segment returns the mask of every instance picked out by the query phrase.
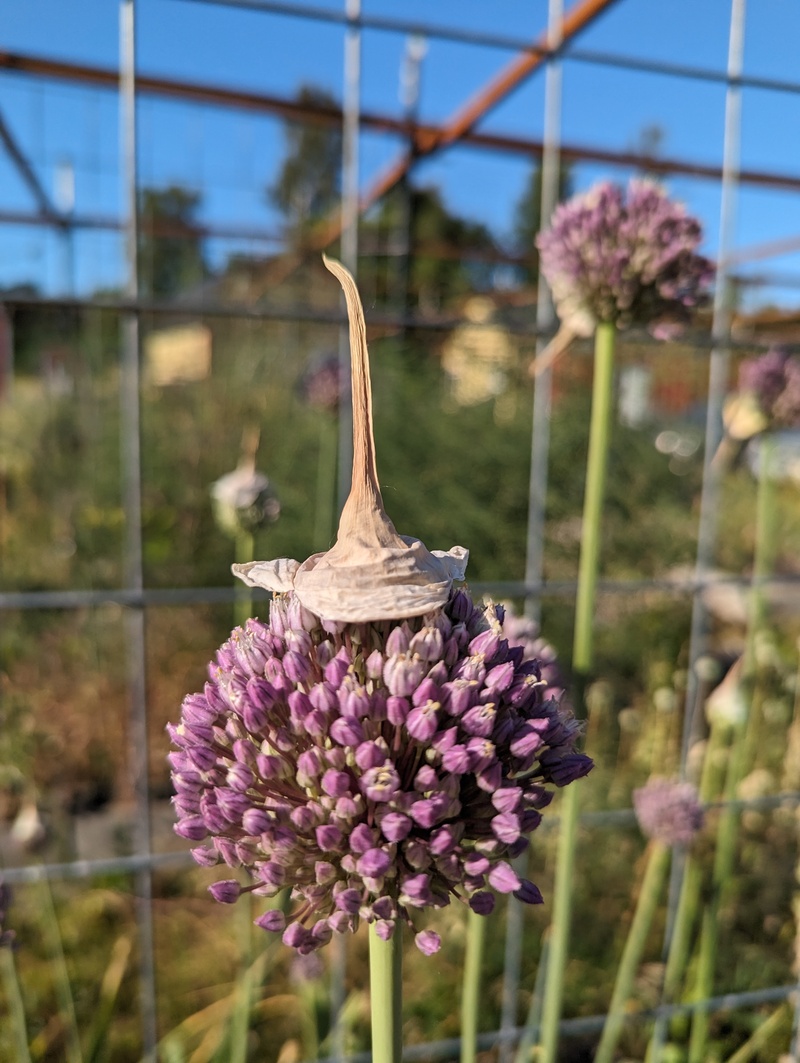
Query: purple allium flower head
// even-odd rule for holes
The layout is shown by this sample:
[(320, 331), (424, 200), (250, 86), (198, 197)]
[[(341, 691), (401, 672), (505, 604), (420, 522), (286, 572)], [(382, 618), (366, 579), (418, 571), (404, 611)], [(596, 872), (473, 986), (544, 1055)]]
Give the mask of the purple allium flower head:
[(645, 835), (668, 845), (688, 845), (703, 826), (703, 813), (696, 788), (690, 783), (672, 782), (664, 779), (654, 778), (645, 786), (634, 791), (633, 796), (634, 808), (640, 828)]
[(779, 346), (775, 346), (759, 357), (744, 360), (739, 367), (739, 393), (753, 400), (766, 422), (762, 427), (793, 428), (800, 427), (800, 357), (791, 355)]
[[(178, 833), (201, 844), (192, 853), (206, 867), (221, 861), (252, 876), (254, 888), (227, 878), (211, 887), (212, 895), (226, 904), (235, 901), (241, 889), (272, 897), (283, 887), (291, 888), (291, 913), (267, 912), (256, 921), (303, 954), (319, 949), (333, 932), (354, 931), (363, 918), (388, 937), (419, 908), (444, 906), (454, 897), (487, 915), (495, 891), (538, 903), (540, 892), (513, 871), (510, 862), (539, 818), (548, 795), (542, 784), (561, 784), (586, 772), (591, 760), (574, 750), (579, 734), (571, 713), (556, 700), (536, 665), (510, 646), (496, 607), (477, 608), (464, 591), (452, 591), (444, 607), (414, 619), (329, 625), (300, 612), (293, 592), (273, 598), (268, 624), (252, 619), (221, 647), (204, 692), (185, 699), (181, 722), (169, 730), (177, 751), (171, 754)], [(438, 949), (439, 937), (425, 930), (415, 940), (426, 954)], [(351, 716), (355, 691), (368, 707), (365, 715)], [(456, 689), (469, 691), (469, 700), (451, 712)], [(320, 714), (319, 727), (310, 731), (306, 724), (312, 711)], [(291, 680), (282, 664), (292, 654)], [(462, 679), (465, 663), (477, 678)], [(460, 625), (465, 630), (456, 643), (452, 632)], [(392, 686), (405, 692), (382, 698)], [(332, 655), (316, 652), (329, 643)]]
[(691, 309), (704, 301), (704, 290), (714, 274), (710, 261), (696, 253), (702, 238), (702, 227), (680, 204), (671, 200), (661, 186), (649, 179), (633, 179), (626, 190), (610, 182), (601, 182), (586, 192), (575, 196), (555, 209), (550, 227), (537, 237), (541, 267), (551, 289), (562, 323), (579, 335), (591, 335), (598, 323), (613, 322), (621, 328), (636, 324), (649, 326), (656, 334), (686, 323)]

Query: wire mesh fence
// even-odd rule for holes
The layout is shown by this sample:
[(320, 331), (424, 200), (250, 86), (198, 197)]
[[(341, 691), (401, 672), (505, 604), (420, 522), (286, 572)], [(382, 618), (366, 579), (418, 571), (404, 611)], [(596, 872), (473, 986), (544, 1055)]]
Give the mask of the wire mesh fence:
[[(486, 21), (399, 18), (350, 0), (342, 7), (246, 0), (124, 0), (98, 17), (98, 33), (121, 40), (116, 65), (78, 49), (67, 61), (20, 49), (0, 52), (6, 202), (0, 221), (24, 266), (3, 276), (0, 346), (2, 750), (3, 877), (16, 887), (21, 952), (3, 971), (6, 1016), (27, 1010), (30, 1059), (281, 1059), (365, 1059), (364, 947), (359, 938), (334, 952), (325, 970), (298, 972), (250, 931), (251, 911), (218, 914), (202, 894), (211, 879), (173, 835), (164, 728), (239, 614), (243, 596), (228, 583), (229, 563), (253, 556), (306, 556), (330, 543), (349, 479), (350, 422), (346, 398), (309, 400), (308, 373), (324, 364), (347, 367), (346, 318), (318, 258), (332, 248), (360, 280), (371, 337), (378, 445), (385, 498), (395, 523), (436, 546), (462, 540), (473, 550), (471, 592), (505, 600), (539, 626), (566, 661), (572, 628), (591, 354), (585, 343), (532, 384), (527, 368), (556, 330), (557, 320), (529, 242), (491, 237), (478, 202), (509, 186), (505, 166), (533, 171), (534, 232), (566, 192), (609, 170), (670, 177), (707, 223), (718, 269), (713, 304), (667, 349), (635, 330), (621, 334), (616, 410), (586, 743), (597, 764), (582, 802), (574, 916), (559, 1059), (593, 1058), (644, 852), (630, 806), (632, 790), (654, 773), (699, 778), (701, 753), (722, 777), (730, 747), (711, 743), (709, 705), (749, 700), (745, 766), (732, 793), (719, 786), (706, 812), (712, 823), (733, 814), (736, 853), (709, 992), (666, 996), (662, 980), (690, 863), (676, 858), (624, 1033), (627, 1058), (684, 1059), (688, 1016), (707, 1011), (715, 1027), (708, 1059), (797, 1059), (796, 805), (800, 792), (796, 479), (782, 479), (775, 571), (753, 577), (757, 453), (729, 477), (711, 467), (722, 435), (723, 406), (743, 355), (797, 343), (792, 274), (754, 272), (752, 264), (773, 255), (790, 270), (800, 249), (792, 223), (800, 175), (779, 158), (773, 170), (743, 137), (742, 110), (752, 100), (762, 123), (790, 128), (800, 82), (746, 68), (747, 25), (763, 35), (766, 18), (738, 1), (715, 10), (714, 64), (582, 45), (609, 13), (623, 21), (632, 0), (583, 0), (567, 10), (553, 0), (537, 37), (500, 33)], [(535, 1058), (550, 911), (509, 903), (498, 916), (487, 957), (479, 1046), (491, 1060)], [(718, 159), (678, 158), (644, 136), (638, 144), (580, 143), (572, 71), (588, 71), (624, 113), (645, 78), (717, 120)], [(458, 1058), (457, 998), (465, 932), (460, 913), (447, 911), (442, 958), (409, 960), (406, 1059)], [(236, 88), (237, 47), (219, 81), (197, 75), (176, 38), (168, 77), (157, 70), (160, 19), (186, 34), (227, 32), (242, 49), (247, 35), (309, 57), (266, 71), (259, 85)], [(281, 518), (247, 537), (228, 538), (215, 521), (209, 488), (241, 463), (249, 447), (277, 489)], [(547, 901), (552, 886), (557, 810), (529, 856)], [(77, 142), (51, 194), (49, 136), (61, 149), (63, 123)], [(282, 187), (281, 154), (302, 151), (312, 153), (311, 172)], [(234, 1040), (243, 979), (259, 980), (264, 991), (247, 1011), (244, 1040)], [(506, 100), (525, 91), (529, 124), (502, 133)], [(452, 73), (442, 102), (425, 100), (426, 62)], [(376, 66), (404, 70), (401, 106), (389, 106)], [(756, 664), (746, 684), (732, 687), (730, 667), (751, 639)], [(766, 600), (764, 629), (753, 633), (750, 610), (755, 591)], [(762, 238), (742, 241), (736, 214), (751, 214)], [(175, 179), (163, 162), (173, 138), (184, 157)], [(449, 218), (437, 181), (468, 216)], [(284, 213), (259, 214), (266, 187)], [(694, 857), (707, 872), (715, 858), (709, 841)]]

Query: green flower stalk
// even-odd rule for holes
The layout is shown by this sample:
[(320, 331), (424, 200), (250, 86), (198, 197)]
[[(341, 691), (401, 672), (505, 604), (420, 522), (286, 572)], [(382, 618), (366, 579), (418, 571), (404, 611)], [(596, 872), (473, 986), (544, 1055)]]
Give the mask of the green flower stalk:
[(694, 787), (689, 784), (677, 784), (655, 779), (634, 794), (634, 804), (641, 829), (651, 838), (644, 875), (633, 918), (618, 967), (606, 1020), (593, 1063), (612, 1063), (616, 1046), (625, 1021), (625, 1006), (631, 995), (634, 980), (666, 880), (673, 847), (677, 845), (687, 846), (702, 825), (702, 812)]
[[(695, 253), (703, 234), (699, 223), (652, 181), (634, 179), (625, 191), (606, 181), (556, 208), (550, 228), (537, 237), (541, 267), (551, 288), (561, 322), (559, 351), (567, 346), (562, 334), (596, 336), (590, 434), (573, 647), (573, 666), (577, 688), (576, 707), (580, 713), (584, 686), (593, 661), (593, 632), (602, 514), (612, 412), (615, 329), (643, 323), (661, 338), (668, 338), (687, 322), (691, 310), (705, 299), (704, 289), (714, 272), (708, 260)], [(562, 803), (549, 964), (542, 1028), (543, 1063), (555, 1063), (569, 939), (578, 813), (577, 794), (569, 790)]]
[(466, 951), (465, 955), (461, 1010), (461, 1048), (460, 1059), (461, 1063), (475, 1063), (477, 1050), (477, 1040), (478, 1020), (480, 1012), (480, 985), (486, 930), (486, 919), (470, 910), (467, 917)]
[[(593, 626), (600, 545), (600, 528), (604, 496), (613, 393), (615, 324), (605, 321), (598, 325), (595, 335), (595, 359), (586, 488), (584, 504), (573, 651), (573, 666), (581, 702), (585, 681), (593, 664)], [(573, 787), (565, 793), (562, 803), (554, 892), (554, 911), (550, 937), (548, 972), (542, 1023), (543, 1063), (555, 1063), (569, 940), (578, 816), (578, 799)]]

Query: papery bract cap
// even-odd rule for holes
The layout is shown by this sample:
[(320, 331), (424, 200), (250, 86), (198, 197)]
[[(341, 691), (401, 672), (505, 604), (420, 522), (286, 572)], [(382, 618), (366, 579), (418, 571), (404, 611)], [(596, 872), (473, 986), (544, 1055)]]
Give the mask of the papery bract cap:
[(377, 477), (372, 421), (372, 401), (364, 315), (354, 278), (340, 263), (324, 257), (325, 266), (339, 279), (345, 294), (350, 324), (353, 408), (353, 470), (350, 494), (341, 514), (337, 541), (329, 551), (313, 555), (302, 563), (289, 559), (233, 565), (233, 572), (249, 586), (280, 592), (294, 591), (302, 605), (315, 614), (328, 620), (358, 622), (419, 616), (445, 603), (454, 580), (463, 580), (469, 552), (458, 545), (447, 552), (428, 550), (420, 540), (398, 534), (384, 509)]

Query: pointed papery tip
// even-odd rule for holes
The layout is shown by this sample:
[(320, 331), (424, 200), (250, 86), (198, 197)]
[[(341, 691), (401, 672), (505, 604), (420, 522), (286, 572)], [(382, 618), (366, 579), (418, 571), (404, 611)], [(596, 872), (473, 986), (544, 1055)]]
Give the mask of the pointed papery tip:
[(398, 534), (384, 509), (377, 476), (372, 420), (371, 386), (365, 324), (360, 297), (353, 276), (340, 262), (323, 255), (324, 266), (339, 279), (346, 299), (350, 331), (353, 414), (353, 464), (351, 490), (341, 516), (336, 544), (329, 551), (314, 555), (301, 564), (287, 559), (234, 566), (234, 572), (248, 584), (279, 592), (294, 590), (304, 607), (324, 619), (355, 623), (418, 616), (442, 606), (448, 599), (453, 580), (463, 580), (469, 552), (460, 546), (445, 552), (428, 550), (420, 540)]

